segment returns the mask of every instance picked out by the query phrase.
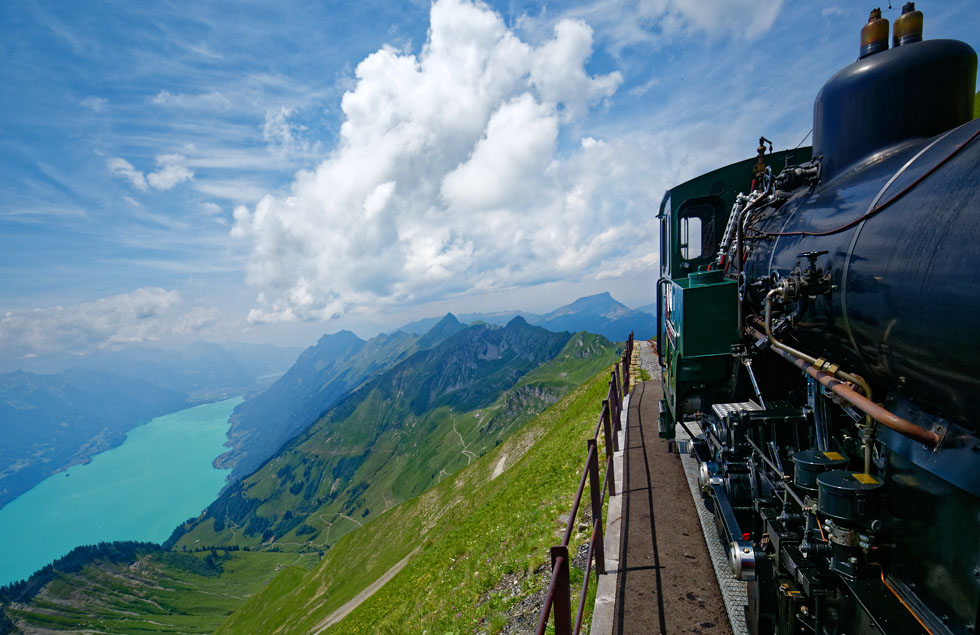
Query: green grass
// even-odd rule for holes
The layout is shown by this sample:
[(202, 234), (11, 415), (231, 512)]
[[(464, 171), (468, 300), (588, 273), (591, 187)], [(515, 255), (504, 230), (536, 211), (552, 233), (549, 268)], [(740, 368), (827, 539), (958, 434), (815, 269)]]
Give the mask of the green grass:
[[(412, 557), (407, 567), (332, 632), (474, 631), (499, 632), (507, 622), (507, 609), (545, 585), (549, 546), (560, 541), (562, 515), (568, 513), (585, 456), (584, 440), (595, 424), (609, 367), (498, 444), (499, 437), (484, 435), (491, 418), (533, 402), (533, 394), (557, 385), (566, 392), (595, 368), (596, 358), (577, 358), (570, 348), (569, 356), (525, 375), (511, 395), (482, 410), (457, 414), (444, 406), (413, 421), (420, 437), (403, 436), (401, 443), (420, 443), (425, 438), (443, 439), (393, 462), (382, 450), (363, 464), (392, 479), (407, 497), (420, 485), (411, 478), (431, 462), (451, 466), (432, 489), (384, 512), (383, 500), (366, 491), (361, 506), (376, 508), (368, 515), (351, 509), (347, 515), (306, 519), (317, 526), (311, 554), (307, 535), (295, 536), (295, 530), (274, 545), (297, 552), (219, 551), (222, 573), (218, 575), (185, 558), (204, 559), (210, 552), (149, 555), (131, 566), (100, 561), (74, 574), (60, 574), (30, 604), (4, 607), (10, 618), (29, 630), (84, 630), (133, 633), (150, 632), (266, 632), (282, 626), (284, 632), (306, 632), (410, 553)], [(497, 586), (505, 576), (518, 580), (519, 592), (513, 596)], [(224, 531), (232, 544), (247, 545), (240, 527)], [(500, 477), (490, 480), (493, 468), (505, 453), (507, 468)], [(530, 417), (512, 414), (499, 419), (516, 428)], [(478, 457), (467, 467), (458, 436)], [(580, 523), (571, 550), (586, 540), (588, 527)], [(274, 500), (277, 514), (290, 513), (290, 498)], [(318, 545), (335, 543), (318, 569)], [(193, 535), (186, 536), (185, 547), (211, 544)], [(572, 582), (581, 585), (582, 573), (573, 569)], [(300, 461), (294, 467), (299, 479), (306, 464)], [(196, 530), (210, 530), (210, 518)], [(255, 487), (268, 487), (267, 482), (257, 481)], [(600, 353), (613, 357), (612, 349)]]
[[(594, 334), (574, 334), (554, 358), (525, 374), (489, 406), (464, 412), (444, 405), (415, 416), (405, 403), (376, 390), (369, 391), (344, 421), (321, 420), (278, 456), (243, 482), (246, 496), (258, 505), (254, 512), (269, 527), (280, 527), (288, 513), (297, 521), (264, 543), (260, 532), (246, 532), (247, 519), (216, 532), (212, 520), (204, 519), (180, 539), (177, 546), (212, 545), (239, 545), (255, 549), (273, 545), (284, 550), (325, 549), (379, 514), (447, 479), (489, 451), (542, 410), (615, 360), (618, 354), (615, 346)], [(360, 460), (350, 473), (336, 479), (334, 471), (340, 460)]]
[[(245, 603), (223, 624), (219, 632), (236, 633), (272, 632), (301, 633), (313, 631), (319, 623), (409, 554), (414, 554), (404, 569), (328, 633), (472, 632), (480, 628), (496, 633), (506, 624), (508, 608), (546, 584), (549, 546), (560, 542), (564, 524), (559, 517), (568, 514), (585, 459), (585, 440), (595, 427), (608, 376), (604, 370), (468, 467), (415, 498), (392, 509), (337, 542), (318, 568), (300, 577), (294, 570), (279, 574), (268, 587)], [(521, 590), (513, 597), (498, 586), (506, 575), (518, 579)], [(570, 549), (588, 540), (586, 523), (579, 522)], [(495, 466), (505, 453), (508, 467), (497, 479), (489, 480)], [(582, 573), (573, 573), (574, 606), (581, 586)]]
[[(220, 575), (198, 575), (179, 565), (182, 554), (160, 553), (144, 557), (132, 566), (104, 562), (87, 566), (76, 574), (60, 574), (28, 605), (13, 605), (5, 608), (7, 614), (24, 630), (86, 630), (122, 633), (166, 632), (199, 633), (213, 632), (236, 608), (264, 587), (281, 570), (280, 576), (287, 579), (290, 574), (299, 577), (320, 561), (317, 553), (240, 552), (219, 553), (223, 571)], [(203, 560), (209, 552), (187, 554)]]

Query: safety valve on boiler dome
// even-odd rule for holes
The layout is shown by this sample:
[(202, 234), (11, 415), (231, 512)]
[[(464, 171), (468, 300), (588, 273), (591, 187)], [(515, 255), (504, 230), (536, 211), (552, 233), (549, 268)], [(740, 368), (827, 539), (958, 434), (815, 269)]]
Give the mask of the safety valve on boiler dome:
[(869, 19), (866, 25), (862, 28), (861, 35), (861, 43), (859, 60), (878, 52), (888, 49), (888, 40), (889, 24), (888, 20), (881, 17), (881, 12), (880, 8), (876, 8), (870, 12)]
[(914, 2), (908, 2), (903, 6), (901, 15), (895, 22), (893, 30), (893, 47), (896, 47), (921, 41), (923, 30), (923, 13), (917, 10), (916, 11)]

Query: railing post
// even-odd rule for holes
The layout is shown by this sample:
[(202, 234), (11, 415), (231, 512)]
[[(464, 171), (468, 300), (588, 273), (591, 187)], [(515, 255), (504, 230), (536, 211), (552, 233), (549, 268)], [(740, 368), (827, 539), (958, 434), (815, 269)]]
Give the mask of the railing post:
[(624, 355), (622, 362), (623, 370), (623, 390), (624, 396), (629, 393), (629, 387), (630, 381), (628, 356)]
[(588, 463), (593, 523), (598, 519), (599, 523), (593, 551), (596, 563), (596, 567), (599, 574), (605, 574), (604, 550), (602, 532), (602, 508), (603, 500), (599, 474), (599, 456), (595, 439), (588, 439), (587, 444), (590, 457), (595, 458)]
[(610, 378), (608, 382), (608, 399), (609, 399), (613, 414), (615, 414), (616, 405), (615, 382), (615, 373), (611, 372), (610, 374)]
[(622, 384), (620, 378), (620, 370), (619, 365), (616, 365), (615, 374), (615, 387), (617, 395), (617, 402), (621, 410), (622, 404), (622, 398), (623, 394), (621, 388)]
[(612, 412), (614, 423), (617, 431), (620, 428), (621, 416), (621, 404), (619, 396), (617, 378), (615, 372), (612, 372), (610, 382), (610, 399), (612, 407)]
[(553, 610), (555, 629), (555, 635), (571, 635), (571, 610), (569, 564), (568, 549), (565, 545), (551, 546), (552, 571), (554, 571), (557, 560), (561, 559), (557, 582), (554, 593)]
[[(607, 461), (611, 459), (614, 452), (618, 451), (618, 436), (613, 434), (608, 400), (603, 400), (602, 413), (603, 429)], [(610, 494), (615, 495), (614, 481), (610, 481)]]

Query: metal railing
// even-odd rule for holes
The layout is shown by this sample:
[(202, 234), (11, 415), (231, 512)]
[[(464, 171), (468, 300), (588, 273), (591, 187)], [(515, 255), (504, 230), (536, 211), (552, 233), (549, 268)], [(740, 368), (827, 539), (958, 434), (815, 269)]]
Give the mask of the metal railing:
[[(607, 495), (616, 495), (613, 455), (618, 449), (618, 433), (621, 427), (623, 400), (630, 390), (630, 367), (634, 342), (632, 331), (627, 340), (623, 356), (610, 373), (607, 397), (602, 403), (601, 413), (595, 430), (587, 442), (587, 457), (578, 489), (561, 544), (550, 548), (552, 574), (537, 627), (536, 635), (544, 635), (550, 615), (554, 615), (555, 635), (577, 635), (581, 629), (593, 562), (599, 574), (605, 574), (604, 540), (602, 518), (602, 507)], [(589, 484), (593, 522), (586, 567), (574, 628), (571, 621), (571, 592), (568, 548), (587, 480)], [(600, 485), (598, 437), (601, 431), (604, 440), (606, 463), (605, 478)]]

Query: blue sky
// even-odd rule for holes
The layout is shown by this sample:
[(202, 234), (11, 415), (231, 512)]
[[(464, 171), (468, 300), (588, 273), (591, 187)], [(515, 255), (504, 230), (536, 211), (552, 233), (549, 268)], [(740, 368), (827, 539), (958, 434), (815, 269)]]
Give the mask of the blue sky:
[[(0, 345), (19, 354), (85, 350), (129, 342), (165, 342), (198, 337), (308, 343), (321, 333), (347, 327), (363, 335), (440, 312), (516, 308), (544, 311), (586, 294), (606, 290), (633, 307), (652, 302), (657, 249), (654, 211), (665, 187), (752, 153), (760, 134), (780, 148), (795, 146), (810, 130), (812, 100), (825, 79), (856, 58), (859, 31), (870, 8), (850, 3), (653, 0), (542, 3), (522, 2), (239, 2), (23, 2), (0, 4), (0, 310)], [(922, 2), (926, 38), (953, 37), (979, 48), (980, 2)]]

